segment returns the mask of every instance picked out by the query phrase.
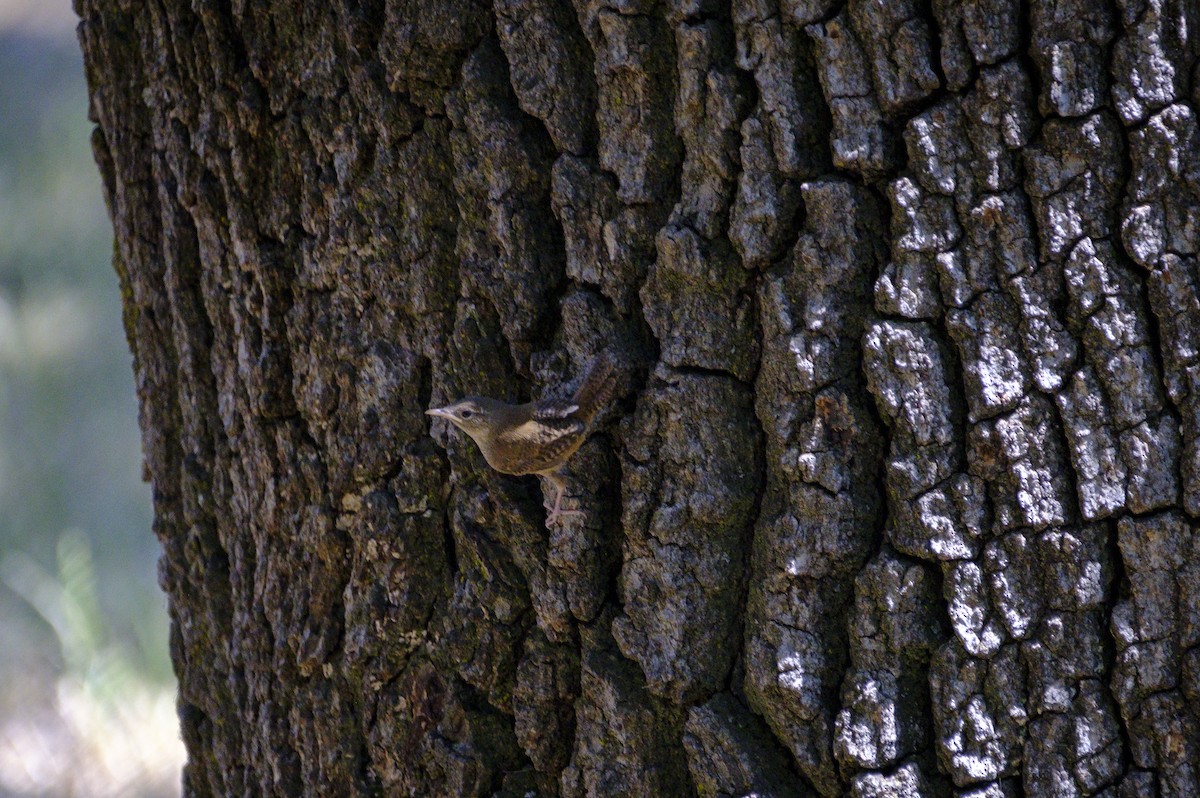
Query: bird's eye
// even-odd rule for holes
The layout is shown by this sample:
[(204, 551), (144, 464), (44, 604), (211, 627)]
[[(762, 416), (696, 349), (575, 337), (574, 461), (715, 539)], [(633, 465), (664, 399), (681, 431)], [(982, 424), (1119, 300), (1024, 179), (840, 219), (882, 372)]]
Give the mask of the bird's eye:
[(460, 412), (460, 417), (465, 420), (471, 418), (473, 415), (473, 410), (465, 409)]

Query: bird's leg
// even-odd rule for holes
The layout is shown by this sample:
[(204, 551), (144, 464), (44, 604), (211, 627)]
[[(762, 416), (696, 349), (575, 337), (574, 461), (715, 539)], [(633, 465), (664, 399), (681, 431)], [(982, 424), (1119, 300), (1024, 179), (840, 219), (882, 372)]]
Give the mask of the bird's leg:
[(561, 508), (561, 502), (566, 489), (566, 484), (560, 473), (552, 472), (543, 475), (549, 480), (556, 490), (556, 497), (552, 508), (546, 519), (546, 525), (548, 529), (557, 521), (561, 518), (570, 515), (582, 515), (583, 511), (577, 509), (569, 510), (565, 510)]

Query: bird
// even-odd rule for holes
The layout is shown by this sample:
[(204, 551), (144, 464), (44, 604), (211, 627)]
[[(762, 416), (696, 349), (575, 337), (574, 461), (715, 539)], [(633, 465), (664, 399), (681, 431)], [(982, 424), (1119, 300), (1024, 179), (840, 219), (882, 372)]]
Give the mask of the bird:
[(592, 421), (611, 399), (616, 388), (617, 372), (610, 356), (604, 352), (591, 361), (576, 391), (568, 398), (549, 398), (517, 405), (486, 397), (470, 396), (448, 405), (427, 410), (426, 415), (444, 419), (473, 438), (490, 467), (499, 472), (512, 475), (534, 474), (547, 479), (555, 488), (557, 496), (545, 522), (548, 529), (565, 516), (582, 514), (580, 510), (563, 510), (561, 504), (566, 488), (564, 469), (566, 462), (582, 445), (589, 435)]

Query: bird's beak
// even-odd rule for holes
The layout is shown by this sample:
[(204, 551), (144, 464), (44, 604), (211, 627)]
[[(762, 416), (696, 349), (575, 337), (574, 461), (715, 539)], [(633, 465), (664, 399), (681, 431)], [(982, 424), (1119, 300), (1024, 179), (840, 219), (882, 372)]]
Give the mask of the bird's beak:
[(434, 408), (425, 411), (425, 414), (430, 416), (444, 418), (450, 418), (451, 415), (446, 408)]

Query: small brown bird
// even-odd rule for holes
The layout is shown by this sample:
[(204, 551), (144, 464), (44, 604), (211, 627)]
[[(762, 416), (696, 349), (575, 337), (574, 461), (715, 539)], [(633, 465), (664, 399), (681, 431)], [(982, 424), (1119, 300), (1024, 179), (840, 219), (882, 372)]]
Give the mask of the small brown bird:
[(564, 516), (578, 514), (579, 510), (563, 510), (561, 506), (565, 485), (562, 469), (568, 459), (586, 440), (592, 420), (611, 398), (616, 386), (616, 371), (607, 353), (593, 359), (579, 387), (570, 399), (546, 399), (520, 405), (511, 405), (494, 399), (473, 396), (444, 407), (427, 410), (428, 415), (445, 419), (471, 436), (492, 468), (503, 473), (514, 475), (536, 474), (547, 478), (555, 487), (557, 495), (546, 521), (547, 528)]

